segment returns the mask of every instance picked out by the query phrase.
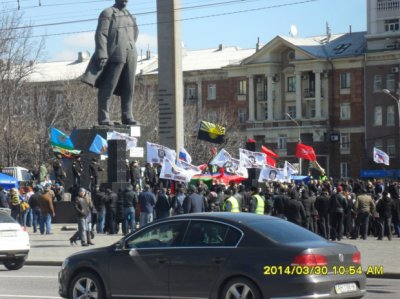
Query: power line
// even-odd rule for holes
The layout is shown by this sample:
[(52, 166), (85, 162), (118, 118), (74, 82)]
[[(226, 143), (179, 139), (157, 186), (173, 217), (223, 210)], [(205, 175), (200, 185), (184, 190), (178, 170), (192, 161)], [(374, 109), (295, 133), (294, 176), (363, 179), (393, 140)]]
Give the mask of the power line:
[[(263, 7), (249, 9), (243, 10), (220, 13), (208, 15), (194, 17), (184, 18), (176, 21), (183, 21), (223, 16), (237, 14), (245, 13), (262, 10), (284, 7), (292, 6), (297, 5), (320, 1), (321, 0), (304, 0), (300, 1), (290, 3), (279, 4)], [(33, 28), (40, 27), (45, 27), (63, 25), (97, 21), (99, 18), (93, 18), (89, 19), (70, 21), (60, 22), (44, 24), (34, 25), (30, 25), (8, 28), (2, 29), (2, 31), (8, 31), (13, 30)], [(91, 32), (95, 30), (89, 30), (91, 31), (67, 32), (63, 33), (34, 36), (32, 37), (45, 37), (57, 35), (66, 35), (87, 32)], [(153, 11), (151, 12), (147, 12), (135, 14), (138, 15), (145, 15), (150, 14), (157, 13), (157, 11)], [(152, 23), (142, 24), (137, 26), (142, 26), (157, 25), (157, 21)], [(180, 8), (180, 10), (191, 9), (196, 6), (191, 7), (186, 7)], [(228, 1), (228, 3), (239, 2), (238, 1)], [(238, 0), (241, 2), (249, 0)], [(220, 2), (221, 5), (227, 2)], [(198, 7), (204, 7), (202, 4)]]

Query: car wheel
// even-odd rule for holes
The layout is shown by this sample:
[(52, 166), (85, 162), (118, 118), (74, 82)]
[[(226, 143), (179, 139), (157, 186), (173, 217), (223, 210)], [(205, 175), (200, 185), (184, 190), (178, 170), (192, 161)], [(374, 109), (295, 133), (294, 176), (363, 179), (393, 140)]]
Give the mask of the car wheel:
[(25, 263), (25, 259), (23, 258), (17, 258), (13, 259), (7, 260), (3, 262), (4, 266), (9, 270), (17, 270), (21, 268), (22, 268)]
[(72, 281), (70, 286), (69, 297), (71, 299), (76, 299), (80, 298), (85, 299), (105, 299), (105, 294), (104, 289), (102, 283), (98, 277), (94, 274), (89, 272), (84, 272), (78, 274)]
[(250, 280), (243, 277), (244, 278), (236, 278), (231, 280), (227, 282), (223, 289), (222, 294), (222, 299), (260, 299), (262, 298), (259, 290), (257, 286)]

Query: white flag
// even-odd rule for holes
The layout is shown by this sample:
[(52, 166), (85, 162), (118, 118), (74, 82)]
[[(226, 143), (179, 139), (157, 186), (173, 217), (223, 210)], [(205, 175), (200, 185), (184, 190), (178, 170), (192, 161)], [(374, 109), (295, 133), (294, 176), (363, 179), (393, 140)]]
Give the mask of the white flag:
[(108, 132), (107, 135), (107, 140), (126, 140), (126, 150), (130, 150), (137, 147), (137, 138), (129, 136), (127, 135), (129, 134), (122, 133), (115, 131), (111, 132)]
[(254, 152), (243, 149), (239, 149), (240, 157), (240, 163), (243, 167), (248, 168), (257, 168), (262, 169), (265, 164), (266, 158), (266, 154), (259, 152)]
[(271, 166), (266, 165), (261, 169), (258, 181), (259, 182), (279, 181), (280, 182), (284, 181), (284, 171), (283, 169), (275, 168)]
[(177, 181), (188, 183), (193, 175), (188, 172), (184, 169), (179, 167), (167, 158), (164, 158), (163, 161), (161, 170), (160, 174), (160, 178)]
[(176, 159), (176, 152), (173, 150), (165, 146), (160, 145), (148, 142), (146, 147), (147, 151), (147, 162), (150, 163), (155, 163), (162, 164), (163, 158), (167, 158), (171, 161), (175, 161)]
[(231, 160), (225, 163), (224, 167), (227, 173), (235, 174), (245, 178), (248, 178), (248, 173), (247, 168), (243, 167), (240, 163), (240, 160), (232, 158), (231, 159)]
[(283, 171), (284, 181), (286, 182), (290, 182), (292, 176), (298, 173), (298, 169), (290, 163), (287, 161), (286, 160), (284, 166)]
[(220, 167), (225, 167), (223, 166), (233, 158), (231, 156), (225, 149), (221, 149), (218, 153), (212, 160), (209, 164), (214, 165), (216, 165)]
[(202, 172), (202, 170), (197, 166), (191, 164), (182, 160), (177, 160), (176, 165), (181, 168), (188, 172), (190, 174), (194, 175), (201, 174)]
[(389, 165), (389, 155), (387, 154), (383, 151), (375, 147), (373, 149), (373, 159), (375, 163), (386, 164), (384, 165)]

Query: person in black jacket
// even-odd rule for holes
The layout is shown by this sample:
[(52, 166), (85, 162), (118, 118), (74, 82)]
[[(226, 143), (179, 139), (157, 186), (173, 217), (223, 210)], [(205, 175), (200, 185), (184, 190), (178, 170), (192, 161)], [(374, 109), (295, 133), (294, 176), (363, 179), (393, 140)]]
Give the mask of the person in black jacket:
[(309, 196), (309, 191), (305, 189), (303, 189), (301, 193), (301, 201), (303, 205), (305, 212), (306, 218), (304, 227), (309, 230), (313, 232), (314, 232), (313, 219), (312, 217), (314, 213), (315, 208), (313, 199)]
[(273, 200), (273, 215), (280, 218), (285, 218), (285, 210), (287, 203), (290, 199), (287, 195), (286, 193), (286, 189), (281, 185), (278, 190), (278, 194), (274, 195)]
[(330, 210), (331, 232), (331, 238), (334, 242), (337, 239), (339, 242), (343, 236), (343, 231), (344, 211), (347, 206), (347, 202), (343, 195), (343, 188), (339, 185), (337, 188), (337, 193), (333, 194), (330, 199)]
[(330, 239), (330, 220), (329, 213), (330, 201), (330, 197), (327, 189), (324, 187), (321, 192), (321, 193), (316, 199), (315, 203), (315, 207), (318, 213), (319, 223), (319, 231), (320, 235), (326, 239)]
[(94, 206), (97, 211), (97, 218), (96, 229), (97, 233), (104, 233), (105, 222), (106, 216), (106, 202), (107, 198), (104, 187), (97, 187), (95, 192), (94, 195), (94, 203), (93, 201)]
[(4, 188), (0, 186), (0, 208), (9, 208), (8, 202), (7, 201), (6, 193), (4, 192)]
[(287, 220), (300, 226), (301, 226), (305, 223), (306, 217), (306, 216), (303, 204), (297, 199), (297, 195), (295, 191), (294, 190), (290, 190), (289, 195), (290, 199), (287, 203), (285, 207), (285, 215), (287, 219)]
[(379, 214), (379, 219), (378, 219), (380, 226), (379, 224), (378, 236), (378, 240), (382, 240), (385, 233), (389, 240), (392, 240), (391, 224), (392, 222), (392, 213), (395, 209), (395, 205), (393, 199), (392, 201), (391, 195), (387, 191), (383, 191), (383, 195), (382, 199), (378, 202), (376, 206), (376, 210)]
[(171, 206), (171, 204), (167, 195), (167, 188), (163, 188), (158, 192), (157, 197), (156, 203), (155, 205), (156, 219), (161, 219), (166, 218), (170, 216)]
[(185, 199), (183, 204), (185, 213), (190, 213), (205, 212), (205, 206), (203, 196), (197, 193), (198, 191), (196, 187), (192, 185), (188, 187), (188, 194)]
[(392, 221), (394, 225), (395, 231), (399, 238), (400, 238), (400, 203), (399, 188), (397, 184), (390, 184), (388, 188), (388, 190), (393, 200), (393, 203), (394, 207), (392, 213)]
[(135, 211), (138, 201), (137, 195), (132, 185), (128, 185), (123, 192), (122, 196), (123, 198), (123, 207), (124, 211), (123, 218), (123, 223), (124, 231), (123, 229), (124, 234), (127, 234), (136, 230), (135, 213)]
[(145, 183), (149, 185), (152, 189), (156, 184), (157, 182), (156, 171), (154, 167), (153, 167), (151, 163), (147, 163), (145, 164), (144, 177)]
[(92, 193), (96, 190), (96, 188), (98, 185), (98, 176), (99, 176), (98, 172), (104, 170), (98, 165), (98, 161), (97, 158), (92, 158), (92, 160), (89, 165), (89, 169), (90, 185), (90, 189)]
[(40, 210), (38, 200), (39, 202), (39, 197), (40, 197), (42, 193), (40, 188), (37, 186), (35, 187), (34, 188), (34, 194), (30, 196), (28, 203), (31, 208), (32, 212), (32, 220), (33, 232), (35, 233), (37, 232), (37, 228), (40, 222)]
[(106, 227), (109, 234), (116, 234), (117, 232), (117, 226), (116, 228), (117, 222), (117, 207), (118, 195), (110, 189), (108, 187), (106, 190)]
[(81, 160), (81, 158), (79, 155), (75, 157), (75, 159), (72, 164), (72, 168), (73, 180), (74, 185), (81, 186), (81, 178), (83, 171), (83, 164)]

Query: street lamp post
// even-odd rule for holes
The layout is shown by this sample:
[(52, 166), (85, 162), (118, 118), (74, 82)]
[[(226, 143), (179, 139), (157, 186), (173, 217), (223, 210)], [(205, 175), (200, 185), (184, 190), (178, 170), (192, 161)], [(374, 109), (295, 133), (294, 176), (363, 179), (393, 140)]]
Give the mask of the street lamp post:
[[(390, 90), (388, 89), (383, 89), (382, 91), (383, 93), (388, 95), (396, 102), (398, 110), (398, 119), (399, 133), (400, 135), (400, 99), (392, 94)], [(398, 154), (399, 155), (400, 151), (400, 136), (398, 136), (399, 139), (397, 152)], [(400, 156), (399, 156), (397, 156), (398, 160), (400, 157)]]
[[(291, 120), (291, 121), (295, 123), (299, 130), (298, 137), (298, 142), (300, 145), (301, 141), (301, 127), (299, 123), (294, 119), (292, 117), (289, 113), (285, 113), (285, 116)], [(301, 175), (302, 169), (302, 160), (303, 159), (299, 158), (299, 175)]]

